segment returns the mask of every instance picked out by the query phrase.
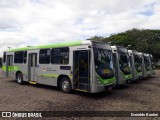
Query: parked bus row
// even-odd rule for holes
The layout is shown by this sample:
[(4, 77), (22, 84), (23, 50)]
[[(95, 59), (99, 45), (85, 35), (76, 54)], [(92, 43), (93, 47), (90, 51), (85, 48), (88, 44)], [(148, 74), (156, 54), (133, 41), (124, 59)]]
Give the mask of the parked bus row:
[(43, 84), (47, 85), (56, 86), (60, 88), (64, 92), (70, 92), (71, 90), (75, 90), (92, 93), (96, 93), (107, 90), (111, 90), (115, 85), (122, 85), (126, 84), (130, 81), (133, 81), (150, 76), (155, 74), (154, 69), (155, 69), (152, 55), (144, 53), (140, 53), (134, 50), (127, 50), (126, 48), (119, 46), (111, 46), (107, 43), (87, 40), (83, 41), (80, 41), (64, 43), (45, 45), (47, 46), (32, 46), (23, 48), (11, 49), (4, 51), (3, 56), (3, 63), (2, 70), (3, 76), (9, 78), (16, 79), (19, 84), (24, 84), (22, 83), (28, 82), (32, 84)]

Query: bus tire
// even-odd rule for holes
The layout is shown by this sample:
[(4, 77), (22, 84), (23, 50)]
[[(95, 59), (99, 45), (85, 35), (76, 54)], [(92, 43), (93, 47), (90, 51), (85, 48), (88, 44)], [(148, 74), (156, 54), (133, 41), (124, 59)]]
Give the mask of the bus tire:
[(62, 92), (66, 93), (70, 93), (71, 91), (71, 84), (70, 80), (66, 77), (63, 77), (60, 82), (60, 88)]
[(24, 83), (23, 78), (23, 77), (22, 73), (18, 73), (17, 76), (17, 83), (22, 85)]

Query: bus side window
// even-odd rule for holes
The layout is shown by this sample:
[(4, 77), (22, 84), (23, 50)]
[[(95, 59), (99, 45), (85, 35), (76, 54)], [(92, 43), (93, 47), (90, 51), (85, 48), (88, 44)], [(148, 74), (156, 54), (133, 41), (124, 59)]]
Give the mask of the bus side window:
[(41, 49), (39, 53), (39, 63), (42, 64), (50, 64), (50, 49)]
[(14, 53), (14, 63), (22, 63), (20, 64), (25, 63), (26, 63), (27, 52), (25, 51), (18, 51)]
[(68, 64), (69, 62), (69, 48), (67, 47), (65, 48), (53, 48), (51, 51), (51, 63), (54, 64)]

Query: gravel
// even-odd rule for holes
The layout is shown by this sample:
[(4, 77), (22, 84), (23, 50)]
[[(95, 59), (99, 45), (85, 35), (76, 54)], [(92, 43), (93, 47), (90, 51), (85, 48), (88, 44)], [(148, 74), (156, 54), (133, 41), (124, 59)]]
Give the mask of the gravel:
[[(125, 86), (122, 86), (114, 88), (111, 92), (104, 92), (96, 94), (92, 94), (74, 91), (74, 92), (70, 94), (62, 93), (58, 88), (50, 86), (40, 85), (29, 85), (31, 84), (21, 85), (17, 84), (15, 80), (3, 78), (1, 75), (0, 82), (0, 110), (3, 111), (160, 111), (160, 70), (157, 70), (155, 76), (148, 79), (138, 80), (137, 82), (131, 83)], [(62, 118), (65, 119), (87, 119), (85, 118)], [(114, 120), (119, 119), (119, 118), (114, 117), (116, 118), (109, 118)], [(92, 118), (93, 120), (96, 119), (102, 119), (102, 118)], [(153, 118), (142, 118), (145, 119), (153, 119)], [(156, 120), (160, 119), (158, 118), (154, 118)], [(120, 118), (123, 119), (128, 119), (126, 118)], [(130, 118), (131, 120), (135, 118)], [(55, 119), (59, 119), (61, 118), (57, 118)], [(104, 118), (103, 119), (107, 119), (108, 118)]]

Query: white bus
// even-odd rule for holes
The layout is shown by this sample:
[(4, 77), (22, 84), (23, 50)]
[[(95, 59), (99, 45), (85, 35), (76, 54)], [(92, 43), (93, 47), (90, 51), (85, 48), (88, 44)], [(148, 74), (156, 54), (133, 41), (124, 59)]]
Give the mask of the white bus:
[(131, 68), (129, 57), (127, 49), (121, 46), (111, 46), (112, 50), (113, 57), (114, 71), (115, 69), (116, 84), (118, 85), (122, 85), (126, 84), (127, 81), (131, 81), (132, 77)]
[(152, 54), (149, 54), (150, 58), (151, 66), (151, 70), (150, 75), (155, 75), (155, 65)]
[(150, 67), (149, 73), (148, 71), (149, 76), (155, 75), (155, 70), (154, 72), (155, 68), (154, 61), (153, 60), (153, 56), (151, 54), (147, 54), (149, 61), (149, 67), (150, 65), (149, 69)]
[(134, 81), (139, 79), (142, 78), (142, 60), (138, 52), (134, 50), (128, 50), (130, 61), (131, 65), (132, 77), (133, 75), (132, 80)]
[(142, 77), (145, 78), (149, 76), (150, 66), (149, 58), (147, 54), (142, 52), (139, 52), (140, 58), (141, 56), (142, 64), (142, 73), (143, 73)]
[(13, 79), (16, 79), (19, 84), (23, 84), (24, 82), (28, 82), (32, 84), (42, 84), (54, 86), (58, 86), (64, 92), (69, 92), (72, 90), (77, 90), (92, 93), (97, 93), (105, 90), (112, 89), (115, 85), (116, 81), (113, 70), (112, 56), (111, 45), (101, 42), (87, 40), (85, 41), (80, 41), (64, 43), (53, 44), (42, 46), (32, 46), (23, 48), (11, 49), (4, 51), (3, 62), (3, 66), (2, 68), (4, 76), (9, 77)]

